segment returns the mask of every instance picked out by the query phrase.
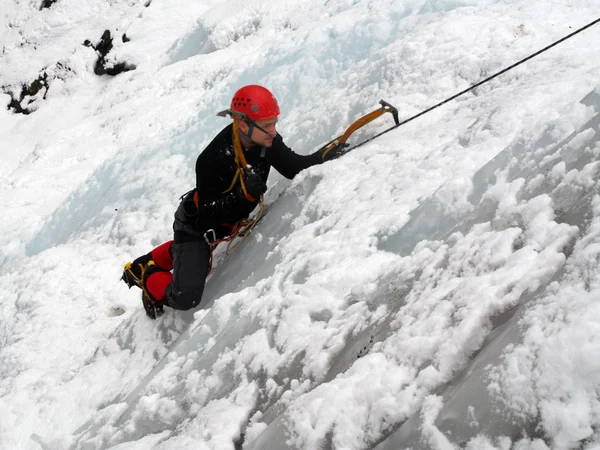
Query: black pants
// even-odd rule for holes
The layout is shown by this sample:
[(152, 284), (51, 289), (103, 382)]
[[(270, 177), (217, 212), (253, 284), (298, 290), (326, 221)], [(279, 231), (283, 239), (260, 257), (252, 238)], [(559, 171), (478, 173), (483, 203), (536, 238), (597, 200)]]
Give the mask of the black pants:
[(180, 204), (175, 214), (174, 231), (174, 241), (171, 248), (171, 253), (173, 257), (173, 279), (166, 289), (166, 298), (168, 305), (178, 310), (188, 310), (199, 305), (203, 294), (206, 278), (209, 272), (210, 256), (210, 248), (204, 237), (205, 231), (198, 229), (195, 217), (189, 213), (189, 196), (185, 196)]
[(174, 242), (171, 249), (173, 256), (173, 278), (171, 283), (166, 290), (166, 297), (168, 305), (175, 309), (182, 310), (187, 310), (198, 306), (201, 300), (204, 289), (206, 278), (208, 274), (210, 257), (210, 249), (207, 243), (203, 239), (178, 243)]

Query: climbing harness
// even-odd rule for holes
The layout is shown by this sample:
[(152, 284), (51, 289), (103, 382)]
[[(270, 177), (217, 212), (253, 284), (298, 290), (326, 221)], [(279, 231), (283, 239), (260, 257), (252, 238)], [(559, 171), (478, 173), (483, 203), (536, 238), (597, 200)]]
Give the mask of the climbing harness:
[[(258, 212), (251, 218), (242, 220), (233, 225), (229, 235), (221, 239), (217, 239), (215, 231), (212, 229), (206, 231), (204, 238), (209, 246), (210, 252), (209, 267), (208, 272), (210, 273), (212, 269), (214, 249), (222, 242), (228, 242), (225, 253), (227, 255), (234, 253), (261, 219), (263, 218), (267, 208), (261, 195)], [(236, 238), (238, 238), (237, 242), (233, 243)]]
[[(270, 134), (257, 124), (244, 113), (229, 109), (216, 114), (222, 117), (229, 115), (233, 118), (233, 126), (232, 128), (235, 163), (237, 167), (234, 177), (230, 185), (222, 194), (232, 191), (239, 181), (243, 194), (248, 201), (254, 202), (259, 201), (259, 211), (251, 218), (242, 220), (231, 226), (229, 235), (221, 239), (217, 239), (215, 229), (208, 229), (203, 236), (209, 247), (210, 251), (209, 268), (209, 274), (212, 269), (213, 257), (213, 251), (221, 242), (228, 242), (226, 251), (226, 255), (233, 253), (241, 244), (256, 225), (262, 218), (266, 210), (262, 194), (258, 199), (250, 195), (247, 190), (245, 182), (248, 171), (248, 165), (242, 149), (239, 132), (239, 120), (245, 120), (252, 126), (267, 134)], [(197, 191), (194, 191), (193, 200), (197, 210), (199, 206), (199, 195)], [(237, 238), (239, 238), (235, 244), (232, 242)]]
[[(469, 92), (501, 75), (511, 70), (568, 39), (600, 22), (600, 17), (573, 32), (525, 58), (486, 78), (433, 106), (401, 122), (397, 120), (397, 110), (395, 117), (395, 125), (347, 149), (347, 145), (343, 145), (331, 159), (337, 158), (357, 148), (362, 146), (395, 129), (422, 116), (468, 92)], [(374, 113), (370, 113), (355, 122), (351, 126), (368, 117)], [(380, 104), (390, 106), (382, 100)], [(330, 143), (326, 144), (323, 148), (335, 142), (335, 140)], [(370, 120), (362, 125), (358, 126), (358, 128), (371, 121)], [(343, 134), (347, 138), (346, 134), (350, 128)], [(334, 144), (332, 148), (336, 148)]]

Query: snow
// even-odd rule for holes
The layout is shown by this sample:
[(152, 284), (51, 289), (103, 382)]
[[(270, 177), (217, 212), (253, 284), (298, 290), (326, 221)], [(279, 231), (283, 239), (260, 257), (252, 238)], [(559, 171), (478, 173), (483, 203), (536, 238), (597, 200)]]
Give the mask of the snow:
[[(335, 160), (306, 170), (289, 182), (273, 171), (266, 199), (270, 211), (234, 254), (219, 248), (199, 309), (185, 312), (168, 310), (157, 322), (145, 317), (138, 293), (118, 281), (124, 264), (172, 237), (172, 218), (180, 196), (193, 186), (196, 155), (229, 122), (217, 116), (240, 86), (259, 82), (275, 92), (282, 110), (277, 130), (297, 153), (308, 154), (344, 131), (353, 120), (377, 108), (381, 98), (398, 107), (403, 121), (600, 17), (600, 5), (592, 0), (568, 1), (282, 0), (275, 2), (216, 0), (202, 2), (113, 0), (106, 2), (60, 0), (41, 10), (39, 1), (1, 2), (0, 100), (5, 105), (45, 71), (49, 87), (20, 103), (32, 111), (28, 116), (0, 107), (0, 440), (2, 449), (402, 449), (592, 449), (600, 447), (600, 310), (600, 162), (599, 24), (469, 93)], [(114, 37), (107, 64), (125, 62), (137, 68), (114, 76), (93, 74), (98, 55), (82, 42), (98, 43), (105, 29)], [(353, 145), (394, 125), (387, 114), (351, 137)]]

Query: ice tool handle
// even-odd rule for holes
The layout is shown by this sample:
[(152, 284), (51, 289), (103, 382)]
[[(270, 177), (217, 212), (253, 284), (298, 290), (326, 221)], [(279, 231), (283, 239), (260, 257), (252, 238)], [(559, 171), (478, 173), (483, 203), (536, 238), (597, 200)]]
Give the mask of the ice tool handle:
[(353, 133), (376, 119), (387, 113), (392, 114), (396, 125), (392, 128), (396, 128), (400, 123), (398, 113), (398, 109), (389, 103), (383, 100), (380, 100), (381, 107), (361, 117), (351, 124), (342, 135), (334, 139), (321, 147), (320, 151), (323, 159), (327, 159), (327, 154), (334, 149), (338, 149), (332, 159), (337, 158), (352, 149), (345, 149), (349, 145), (345, 143)]

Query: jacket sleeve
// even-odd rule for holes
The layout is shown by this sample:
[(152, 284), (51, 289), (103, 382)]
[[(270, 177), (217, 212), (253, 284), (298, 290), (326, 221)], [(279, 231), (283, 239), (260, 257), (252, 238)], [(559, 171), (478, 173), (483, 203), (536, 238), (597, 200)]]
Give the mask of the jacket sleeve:
[(293, 178), (301, 171), (314, 165), (320, 164), (323, 162), (318, 152), (308, 155), (299, 155), (285, 145), (281, 136), (278, 133), (273, 141), (273, 145), (268, 150), (269, 161), (271, 164), (280, 174), (289, 179)]

